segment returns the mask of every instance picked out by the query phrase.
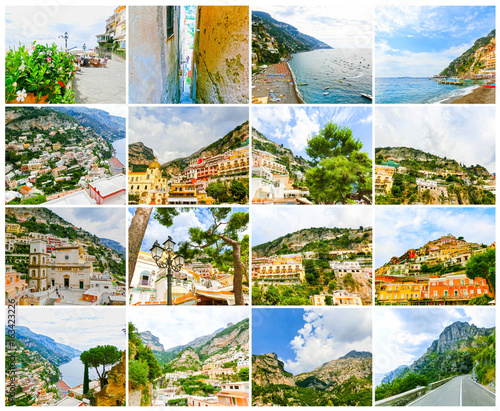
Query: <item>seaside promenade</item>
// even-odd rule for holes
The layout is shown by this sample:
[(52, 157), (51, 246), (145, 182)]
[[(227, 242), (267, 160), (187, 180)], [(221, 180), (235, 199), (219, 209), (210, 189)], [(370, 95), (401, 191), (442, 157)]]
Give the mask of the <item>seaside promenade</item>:
[(267, 67), (264, 72), (257, 75), (253, 78), (252, 103), (257, 104), (302, 104), (303, 102), (297, 95), (293, 78), (287, 63), (279, 63)]

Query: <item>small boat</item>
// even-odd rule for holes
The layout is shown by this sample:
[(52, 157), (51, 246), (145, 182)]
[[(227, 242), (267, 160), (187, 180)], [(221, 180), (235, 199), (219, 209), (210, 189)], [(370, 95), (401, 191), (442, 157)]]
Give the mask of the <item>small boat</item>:
[(352, 84), (350, 83), (346, 83), (350, 86), (352, 86)]
[(485, 85), (486, 88), (496, 88), (496, 84), (494, 83), (490, 84)]
[(325, 96), (329, 94), (329, 92), (324, 92), (323, 95)]
[(361, 93), (361, 96), (370, 100), (372, 100), (372, 96), (368, 94)]
[(329, 86), (327, 86), (326, 85), (325, 90), (328, 90), (329, 88)]
[(340, 80), (338, 81), (342, 83), (344, 81)]
[(315, 77), (314, 80), (317, 80), (319, 78)]
[(298, 86), (305, 86), (309, 84), (310, 83), (302, 83), (298, 84)]

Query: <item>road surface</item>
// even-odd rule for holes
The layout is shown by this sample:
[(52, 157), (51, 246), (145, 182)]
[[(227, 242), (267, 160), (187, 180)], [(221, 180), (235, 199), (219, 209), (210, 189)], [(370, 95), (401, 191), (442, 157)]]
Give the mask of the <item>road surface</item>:
[(409, 406), (495, 406), (495, 395), (484, 388), (475, 383), (470, 379), (470, 375), (462, 375), (455, 378), (438, 388), (429, 392), (420, 398), (407, 405)]

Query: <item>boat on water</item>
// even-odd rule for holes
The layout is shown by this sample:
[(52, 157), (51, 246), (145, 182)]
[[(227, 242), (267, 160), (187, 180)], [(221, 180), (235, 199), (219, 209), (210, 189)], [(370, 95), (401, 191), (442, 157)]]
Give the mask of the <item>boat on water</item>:
[(328, 90), (329, 88), (329, 86), (327, 86), (326, 85), (325, 90)]
[(338, 81), (342, 83), (344, 81), (340, 80)]
[(317, 80), (319, 78), (315, 77), (314, 80)]
[(324, 92), (323, 95), (325, 96), (329, 94), (329, 92)]
[(302, 83), (298, 84), (298, 86), (305, 86), (309, 84), (310, 83)]
[(372, 100), (372, 96), (368, 94), (361, 93), (361, 96), (370, 100)]
[(496, 84), (494, 83), (490, 84), (485, 85), (485, 87), (490, 88), (496, 88)]

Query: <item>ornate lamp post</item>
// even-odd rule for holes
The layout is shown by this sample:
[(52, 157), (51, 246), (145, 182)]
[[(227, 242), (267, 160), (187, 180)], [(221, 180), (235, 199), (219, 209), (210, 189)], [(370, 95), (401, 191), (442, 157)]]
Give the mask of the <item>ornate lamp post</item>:
[(67, 51), (67, 43), (69, 36), (67, 32), (65, 32), (64, 35), (60, 35), (59, 38), (64, 38), (65, 40), (65, 51)]
[(170, 236), (163, 244), (163, 248), (156, 240), (150, 251), (153, 259), (159, 268), (167, 268), (167, 283), (168, 287), (167, 304), (172, 306), (172, 271), (179, 272), (184, 264), (184, 257), (180, 255), (174, 255), (174, 250), (175, 243)]
[(84, 43), (82, 48), (83, 48), (84, 51), (86, 51), (86, 44)]

